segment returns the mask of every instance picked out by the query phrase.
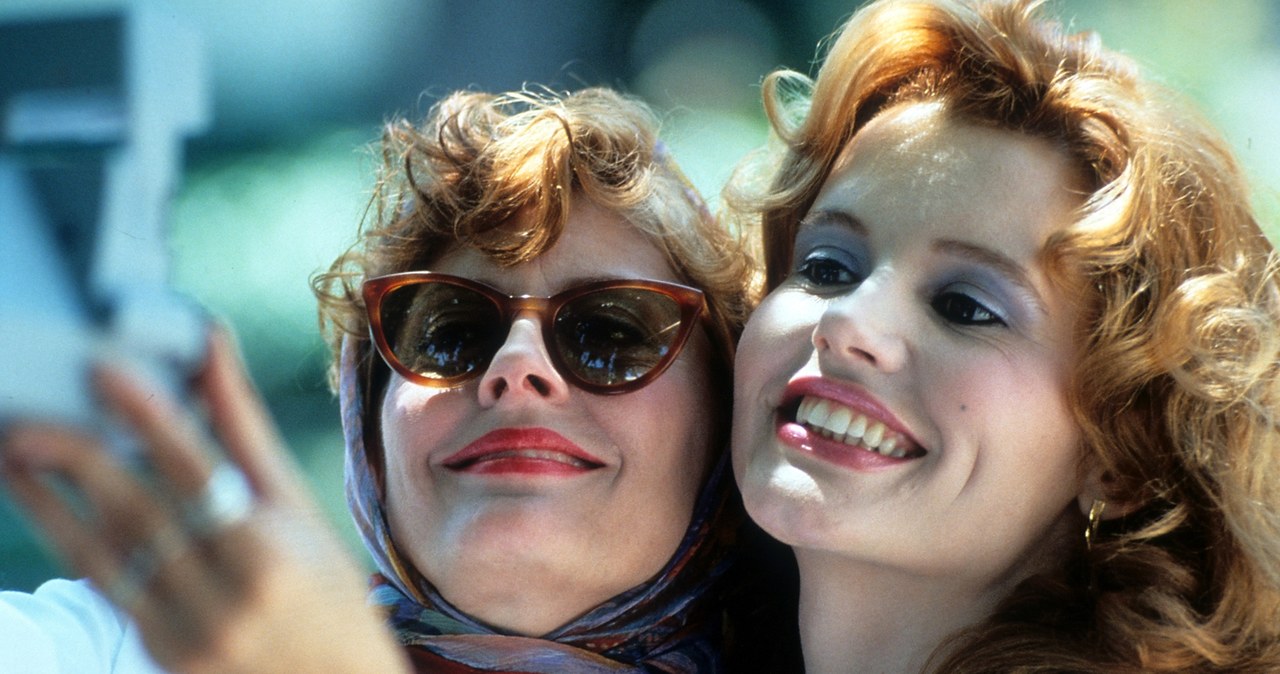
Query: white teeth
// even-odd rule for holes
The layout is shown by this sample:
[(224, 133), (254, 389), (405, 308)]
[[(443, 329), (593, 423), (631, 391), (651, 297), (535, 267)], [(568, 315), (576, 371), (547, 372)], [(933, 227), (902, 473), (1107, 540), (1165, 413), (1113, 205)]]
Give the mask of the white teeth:
[(795, 419), (821, 436), (857, 446), (889, 457), (902, 458), (907, 455), (908, 448), (902, 438), (893, 432), (888, 432), (885, 425), (849, 408), (825, 399), (806, 396), (800, 401)]
[(881, 442), (886, 427), (881, 422), (875, 422), (871, 424), (862, 438), (863, 443), (870, 447), (877, 447)]
[(846, 432), (846, 437), (851, 439), (854, 442), (862, 438), (865, 433), (868, 421), (866, 417), (862, 415), (858, 415), (850, 425)]
[(825, 427), (829, 431), (833, 437), (840, 437), (845, 434), (849, 426), (853, 416), (853, 412), (849, 408), (843, 407), (836, 407), (826, 420)]
[(533, 449), (523, 449), (519, 450), (506, 450), (483, 456), (477, 460), (481, 462), (491, 460), (497, 460), (513, 458), (526, 458), (530, 459), (554, 461), (571, 465), (587, 465), (586, 462), (558, 451)]
[(825, 428), (827, 419), (831, 411), (831, 404), (825, 400), (819, 399), (809, 410), (807, 421), (810, 425), (821, 428)]

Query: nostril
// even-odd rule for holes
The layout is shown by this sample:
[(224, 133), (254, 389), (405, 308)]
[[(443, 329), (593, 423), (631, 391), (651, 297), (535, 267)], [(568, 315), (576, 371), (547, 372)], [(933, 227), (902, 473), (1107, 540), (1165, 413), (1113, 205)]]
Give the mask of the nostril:
[(550, 394), (551, 390), (550, 384), (540, 377), (530, 375), (528, 378), (530, 384), (539, 395), (546, 396)]
[(871, 353), (857, 347), (850, 346), (845, 350), (853, 357), (862, 359), (873, 366), (877, 364), (877, 358)]
[[(536, 395), (544, 397), (548, 396), (553, 392), (552, 384), (544, 378), (536, 375), (526, 375), (520, 388), (533, 391)], [(494, 400), (501, 398), (518, 387), (513, 387), (506, 377), (496, 377), (490, 388), (490, 393)]]

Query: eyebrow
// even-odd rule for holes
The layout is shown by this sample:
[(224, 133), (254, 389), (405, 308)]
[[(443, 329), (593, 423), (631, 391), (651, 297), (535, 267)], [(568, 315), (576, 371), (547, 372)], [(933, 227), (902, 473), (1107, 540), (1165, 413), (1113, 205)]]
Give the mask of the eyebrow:
[(992, 269), (1022, 290), (1033, 302), (1041, 313), (1048, 313), (1047, 306), (1024, 267), (1002, 253), (980, 245), (955, 239), (938, 239), (932, 243), (931, 248), (936, 252), (966, 259)]
[(865, 236), (868, 232), (866, 226), (855, 216), (848, 212), (836, 210), (815, 210), (805, 215), (800, 222), (797, 231), (803, 228), (824, 225), (839, 225), (851, 229), (856, 233)]

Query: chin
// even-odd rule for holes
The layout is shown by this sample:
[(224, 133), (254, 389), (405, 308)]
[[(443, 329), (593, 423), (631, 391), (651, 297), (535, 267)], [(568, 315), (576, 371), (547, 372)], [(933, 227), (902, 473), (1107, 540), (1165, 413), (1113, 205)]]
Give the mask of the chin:
[(808, 473), (790, 464), (781, 463), (766, 467), (751, 467), (738, 479), (745, 509), (754, 522), (773, 538), (793, 547), (823, 547), (828, 538), (824, 533), (829, 530), (830, 505), (825, 503), (818, 485)]

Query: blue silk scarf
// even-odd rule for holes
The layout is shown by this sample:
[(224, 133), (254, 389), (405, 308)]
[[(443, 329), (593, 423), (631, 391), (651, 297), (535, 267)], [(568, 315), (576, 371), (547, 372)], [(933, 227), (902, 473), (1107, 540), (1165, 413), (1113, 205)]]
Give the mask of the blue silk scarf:
[(726, 451), (720, 458), (699, 495), (689, 527), (672, 558), (654, 578), (594, 608), (557, 630), (538, 638), (507, 634), (477, 621), (448, 603), (422, 575), (397, 553), (384, 512), (377, 481), (365, 451), (364, 415), (357, 364), (365, 348), (348, 337), (343, 344), (339, 381), (339, 394), (346, 447), (345, 481), (349, 506), (362, 538), (377, 567), (372, 581), (371, 602), (385, 610), (390, 624), (420, 672), (504, 672), (538, 674), (628, 672), (710, 673), (723, 671), (723, 617), (718, 605), (719, 583), (732, 564), (734, 541), (744, 516), (733, 494)]

